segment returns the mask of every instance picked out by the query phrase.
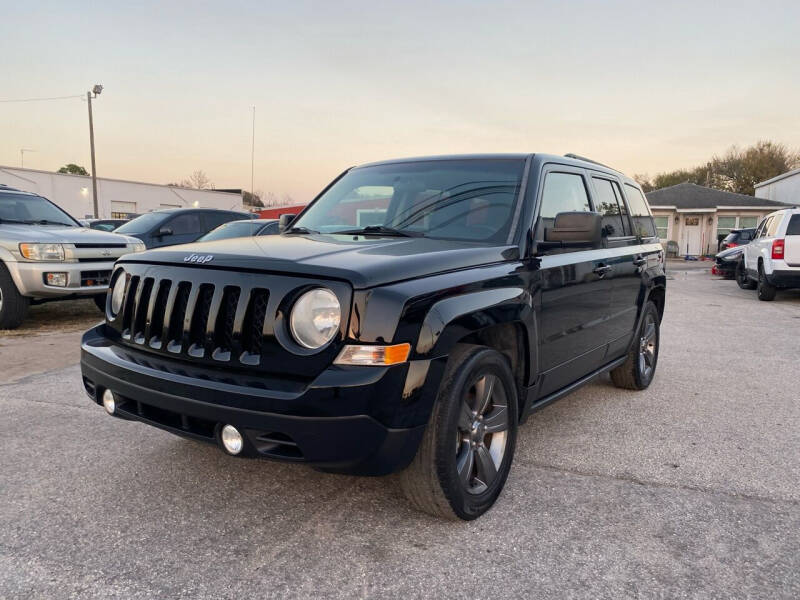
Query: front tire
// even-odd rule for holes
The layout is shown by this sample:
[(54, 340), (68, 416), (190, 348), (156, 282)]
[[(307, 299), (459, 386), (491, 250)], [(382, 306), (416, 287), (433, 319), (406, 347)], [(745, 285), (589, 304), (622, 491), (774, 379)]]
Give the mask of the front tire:
[(27, 313), (30, 302), (29, 298), (22, 296), (17, 289), (15, 284), (6, 266), (0, 262), (0, 329), (16, 329), (24, 320)]
[(517, 387), (507, 359), (495, 350), (482, 346), (458, 345), (451, 355), (443, 378), (438, 397), (417, 454), (409, 467), (400, 474), (400, 484), (408, 500), (418, 509), (433, 515), (449, 519), (473, 520), (490, 509), (502, 491), (512, 463), (516, 440), (518, 413)]
[(644, 390), (651, 384), (657, 365), (660, 342), (660, 322), (657, 308), (652, 301), (648, 301), (645, 306), (640, 326), (633, 347), (624, 363), (610, 372), (612, 382), (618, 387), (633, 390)]
[(752, 290), (756, 288), (756, 282), (749, 278), (743, 260), (740, 260), (737, 264), (735, 274), (736, 281), (738, 286), (742, 289), (747, 290)]
[(763, 265), (760, 264), (758, 273), (757, 294), (759, 300), (764, 301), (773, 301), (776, 295), (776, 288), (767, 281), (766, 275), (764, 272)]
[(93, 296), (93, 300), (98, 309), (105, 315), (106, 309), (106, 304), (107, 294), (103, 293), (105, 294), (97, 295)]

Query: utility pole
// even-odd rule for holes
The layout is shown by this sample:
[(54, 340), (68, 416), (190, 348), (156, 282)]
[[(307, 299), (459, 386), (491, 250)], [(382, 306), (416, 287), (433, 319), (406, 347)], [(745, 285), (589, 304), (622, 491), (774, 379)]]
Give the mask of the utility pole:
[(251, 197), (251, 203), (255, 204), (254, 189), (254, 147), (255, 125), (255, 111), (256, 107), (254, 105), (252, 108), (253, 113), (252, 116), (252, 125), (251, 148), (251, 191), (250, 189)]
[(92, 109), (92, 99), (102, 92), (103, 85), (95, 85), (91, 91), (87, 91), (88, 110), (89, 120), (90, 145), (91, 157), (91, 170), (93, 197), (93, 214), (95, 218), (99, 218), (98, 197), (97, 191), (96, 172), (95, 152)]

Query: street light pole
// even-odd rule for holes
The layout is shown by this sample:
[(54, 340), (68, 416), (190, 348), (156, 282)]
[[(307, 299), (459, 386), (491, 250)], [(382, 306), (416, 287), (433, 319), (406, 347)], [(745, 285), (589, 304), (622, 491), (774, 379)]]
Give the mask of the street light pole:
[(91, 91), (87, 91), (88, 110), (89, 120), (90, 145), (91, 157), (91, 170), (93, 197), (93, 214), (95, 218), (99, 218), (98, 197), (97, 190), (95, 153), (92, 106), (92, 99), (102, 92), (103, 85), (95, 85)]
[(250, 194), (251, 192), (251, 197), (250, 201), (255, 205), (254, 188), (254, 148), (255, 126), (255, 112), (256, 108), (254, 105), (252, 108), (252, 126), (251, 149), (251, 187)]
[(21, 148), (20, 150), (21, 164), (21, 168), (24, 168), (24, 153), (27, 152), (35, 152), (37, 151), (32, 149), (26, 148)]

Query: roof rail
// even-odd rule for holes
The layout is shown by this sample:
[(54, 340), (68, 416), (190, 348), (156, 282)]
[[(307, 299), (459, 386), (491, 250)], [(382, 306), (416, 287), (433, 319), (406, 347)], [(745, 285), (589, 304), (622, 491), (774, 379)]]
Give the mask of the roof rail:
[(598, 161), (579, 155), (572, 153), (568, 153), (564, 155), (566, 158), (570, 158), (596, 164), (603, 167), (619, 172), (615, 169)]

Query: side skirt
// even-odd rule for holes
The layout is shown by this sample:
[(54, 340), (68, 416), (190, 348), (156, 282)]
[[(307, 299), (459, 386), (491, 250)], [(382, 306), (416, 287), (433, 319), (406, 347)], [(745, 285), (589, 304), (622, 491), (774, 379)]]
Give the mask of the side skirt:
[(526, 404), (529, 406), (524, 412), (520, 420), (520, 424), (524, 423), (531, 414), (560, 399), (590, 382), (596, 377), (617, 367), (625, 362), (627, 355), (624, 355), (588, 374), (567, 386), (542, 398), (534, 400), (538, 386), (536, 385), (527, 388)]

